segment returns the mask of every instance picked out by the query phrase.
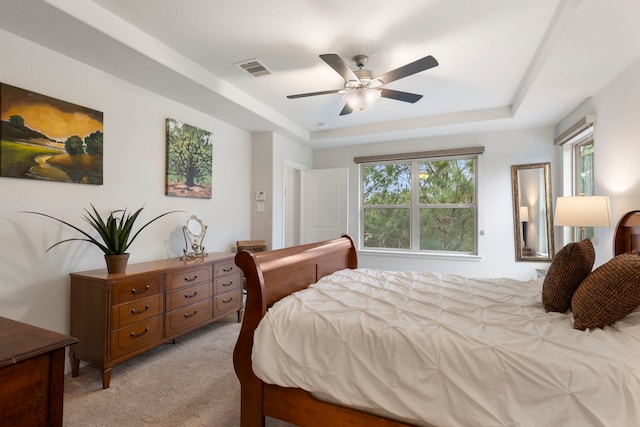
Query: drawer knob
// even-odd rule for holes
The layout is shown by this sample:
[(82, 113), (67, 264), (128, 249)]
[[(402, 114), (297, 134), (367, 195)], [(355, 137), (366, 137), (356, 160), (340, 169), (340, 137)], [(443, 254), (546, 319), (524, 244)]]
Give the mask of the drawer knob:
[(145, 329), (141, 332), (137, 334), (135, 332), (131, 332), (130, 336), (134, 338), (142, 337), (144, 335), (149, 331), (149, 327), (145, 327)]
[(231, 267), (222, 268), (223, 272), (228, 272), (233, 271), (233, 266), (229, 266)]
[(135, 315), (144, 313), (145, 312), (150, 308), (150, 305), (148, 303), (143, 309), (139, 311), (134, 308), (131, 310), (131, 314)]
[(226, 304), (230, 302), (234, 300), (233, 299), (235, 298), (231, 297), (227, 299), (223, 299), (222, 301), (225, 305)]
[(146, 292), (150, 289), (150, 285), (148, 283), (145, 288), (140, 291), (139, 292), (136, 288), (132, 288), (131, 293), (135, 295), (137, 294), (141, 294)]
[(227, 287), (233, 285), (234, 282), (232, 281), (228, 282), (222, 284), (223, 287)]
[(196, 291), (194, 291), (194, 293), (190, 295), (189, 294), (185, 294), (184, 297), (188, 299), (191, 298), (192, 298), (198, 295), (198, 292)]
[(184, 316), (186, 318), (190, 318), (194, 316), (198, 313), (198, 310), (196, 309), (192, 312), (194, 313), (185, 313)]
[(184, 281), (189, 282), (195, 281), (198, 277), (198, 275), (194, 275), (194, 276), (190, 278), (186, 277), (184, 277)]

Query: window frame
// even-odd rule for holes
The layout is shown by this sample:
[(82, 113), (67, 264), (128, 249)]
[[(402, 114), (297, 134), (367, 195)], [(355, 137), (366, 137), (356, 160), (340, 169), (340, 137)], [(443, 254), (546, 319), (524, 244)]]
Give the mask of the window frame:
[[(593, 196), (594, 194), (595, 181), (594, 173), (593, 150), (595, 149), (595, 145), (593, 136), (593, 132), (589, 132), (585, 137), (577, 141), (572, 145), (573, 157), (573, 194), (574, 196), (578, 195)], [(588, 145), (592, 145), (592, 150), (591, 155), (592, 159), (589, 170), (590, 175), (589, 190), (585, 192), (583, 188), (581, 188), (582, 177), (581, 176), (583, 172), (582, 163), (581, 148)]]
[[(572, 154), (572, 176), (573, 180), (572, 191), (573, 196), (585, 195), (586, 196), (593, 196), (595, 191), (595, 176), (593, 156), (593, 152), (595, 149), (595, 143), (592, 126), (589, 131), (581, 138), (575, 141), (571, 146)], [(581, 174), (585, 172), (582, 168), (582, 163), (581, 148), (588, 145), (592, 145), (592, 150), (591, 155), (592, 159), (589, 171), (590, 176), (589, 183), (589, 191), (584, 191), (585, 189), (581, 188), (582, 180)], [(594, 227), (584, 227), (584, 238), (594, 239)], [(572, 240), (577, 242), (580, 238), (580, 232), (579, 227), (572, 227)]]
[[(378, 159), (371, 157), (359, 162), (359, 199), (358, 203), (359, 213), (359, 235), (358, 244), (359, 250), (375, 252), (387, 252), (424, 255), (477, 256), (479, 252), (478, 245), (479, 215), (479, 171), (480, 155), (483, 151), (483, 146), (481, 152), (474, 151), (469, 154), (453, 155), (443, 155), (447, 153), (438, 151), (435, 155), (428, 155), (428, 152), (416, 153), (421, 156), (404, 156), (400, 155), (396, 158), (382, 156)], [(474, 203), (430, 204), (420, 203), (419, 178), (419, 164), (426, 162), (459, 161), (459, 160), (473, 160), (474, 172)], [(472, 209), (473, 217), (473, 251), (452, 251), (420, 249), (420, 214), (423, 209), (457, 208)], [(378, 205), (364, 206), (364, 168), (369, 166), (395, 164), (409, 163), (411, 167), (411, 203), (399, 205)], [(364, 225), (365, 209), (379, 209), (383, 208), (408, 208), (410, 212), (410, 248), (402, 248), (364, 247)]]
[[(554, 144), (562, 146), (563, 154), (563, 175), (562, 184), (563, 188), (562, 195), (569, 196), (578, 196), (580, 192), (580, 147), (590, 143), (593, 144), (594, 152), (596, 147), (595, 140), (595, 128), (597, 120), (595, 115), (587, 115), (581, 119), (563, 133), (554, 139)], [(563, 243), (579, 241), (579, 227), (566, 227), (563, 233)], [(591, 164), (591, 187), (594, 191), (595, 181), (595, 160)], [(593, 227), (585, 227), (585, 238), (592, 238), (594, 234)]]

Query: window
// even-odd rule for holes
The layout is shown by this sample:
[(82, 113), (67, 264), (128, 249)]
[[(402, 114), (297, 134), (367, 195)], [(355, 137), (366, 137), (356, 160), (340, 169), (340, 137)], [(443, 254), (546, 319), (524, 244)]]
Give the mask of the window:
[[(574, 155), (573, 169), (574, 175), (574, 191), (573, 195), (581, 195), (590, 196), (594, 195), (594, 141), (591, 131), (586, 138), (574, 144), (572, 148)], [(594, 239), (594, 227), (584, 227), (584, 238)], [(573, 237), (575, 242), (579, 240), (579, 229), (575, 228)]]
[[(594, 126), (596, 122), (596, 115), (589, 115), (584, 117), (577, 122), (560, 135), (554, 139), (554, 144), (563, 146), (563, 169), (571, 172), (563, 174), (563, 194), (575, 196), (580, 195), (590, 196), (595, 195), (594, 158)], [(572, 239), (569, 241), (575, 241), (579, 240), (579, 230), (576, 226), (572, 231), (571, 235), (565, 235), (565, 239)], [(593, 238), (594, 234), (593, 227), (585, 227), (583, 235), (587, 238)]]
[(445, 158), (432, 157), (361, 163), (361, 247), (369, 249), (390, 249), (420, 252), (477, 254), (477, 193), (476, 189), (477, 175), (477, 155)]
[(573, 146), (574, 156), (574, 176), (575, 188), (574, 195), (578, 195), (582, 194), (586, 196), (590, 196), (594, 195), (594, 143), (592, 135), (590, 133), (588, 139), (577, 143)]

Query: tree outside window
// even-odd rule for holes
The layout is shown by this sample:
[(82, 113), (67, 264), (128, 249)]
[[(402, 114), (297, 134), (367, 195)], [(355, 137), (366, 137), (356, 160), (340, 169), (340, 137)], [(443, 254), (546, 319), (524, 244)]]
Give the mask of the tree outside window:
[[(592, 137), (587, 140), (579, 143), (574, 146), (575, 166), (575, 191), (577, 195), (593, 196), (594, 195), (594, 141)], [(594, 237), (594, 227), (584, 227), (584, 237), (591, 239)], [(573, 230), (575, 234), (574, 239), (579, 239), (578, 234), (578, 229)]]
[(476, 157), (443, 160), (439, 159), (419, 159), (397, 162), (361, 164), (362, 180), (362, 225), (363, 247), (368, 248), (391, 249), (434, 252), (477, 253), (476, 239), (477, 219), (476, 186)]

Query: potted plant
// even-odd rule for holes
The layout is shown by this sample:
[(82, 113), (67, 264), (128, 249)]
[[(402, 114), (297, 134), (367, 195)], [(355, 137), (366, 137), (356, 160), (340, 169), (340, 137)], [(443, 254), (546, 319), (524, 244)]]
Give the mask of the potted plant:
[(85, 238), (71, 238), (60, 241), (49, 247), (47, 251), (60, 244), (72, 241), (85, 241), (94, 244), (104, 252), (108, 273), (125, 273), (129, 255), (127, 250), (142, 230), (152, 223), (166, 215), (181, 211), (172, 211), (166, 212), (152, 219), (141, 227), (130, 237), (136, 220), (143, 209), (142, 207), (132, 213), (127, 213), (127, 209), (111, 211), (105, 220), (91, 203), (92, 212), (86, 209), (83, 218), (99, 233), (99, 238), (95, 238), (81, 229), (63, 220), (44, 213), (30, 211), (24, 212), (47, 217), (66, 225), (83, 234)]

